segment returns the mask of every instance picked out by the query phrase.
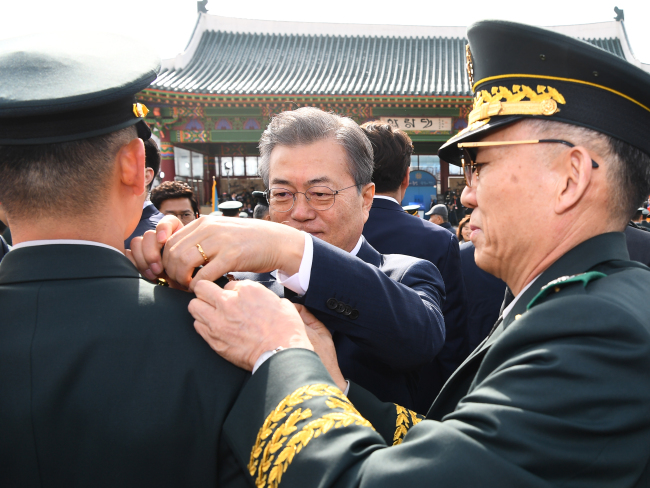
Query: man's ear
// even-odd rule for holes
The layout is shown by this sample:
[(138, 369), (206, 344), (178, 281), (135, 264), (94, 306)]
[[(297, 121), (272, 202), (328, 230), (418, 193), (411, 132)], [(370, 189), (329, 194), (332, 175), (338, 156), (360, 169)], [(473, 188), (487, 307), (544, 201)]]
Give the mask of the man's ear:
[(372, 206), (373, 200), (375, 193), (375, 183), (369, 183), (364, 186), (361, 191), (361, 195), (363, 199), (362, 207), (364, 223), (366, 222), (369, 216), (369, 211)]
[(562, 159), (556, 169), (559, 175), (558, 190), (554, 209), (556, 214), (562, 214), (571, 209), (583, 198), (594, 176), (592, 172), (595, 168), (592, 167), (592, 158), (588, 151), (583, 146), (577, 146), (572, 148), (562, 156)]
[(402, 197), (403, 197), (405, 192), (409, 185), (410, 173), (410, 167), (408, 167), (406, 173), (406, 174), (400, 186)]
[(146, 189), (145, 176), (145, 150), (143, 140), (136, 138), (120, 148), (116, 157), (117, 161), (118, 175), (123, 186), (129, 188), (129, 191), (136, 195), (142, 195)]
[(145, 187), (149, 187), (148, 186), (153, 180), (155, 176), (154, 172), (152, 168), (145, 167)]

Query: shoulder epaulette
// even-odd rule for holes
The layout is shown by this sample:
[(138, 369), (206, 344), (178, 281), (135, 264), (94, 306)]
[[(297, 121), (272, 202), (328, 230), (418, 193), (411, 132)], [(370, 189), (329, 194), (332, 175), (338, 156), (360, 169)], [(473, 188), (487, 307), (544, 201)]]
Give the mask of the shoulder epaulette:
[(569, 284), (572, 284), (578, 282), (582, 282), (585, 288), (589, 282), (608, 276), (605, 274), (600, 272), (593, 271), (580, 274), (568, 276), (564, 276), (550, 282), (541, 288), (540, 292), (528, 303), (526, 310), (530, 310), (534, 306), (542, 299), (551, 293), (556, 293)]

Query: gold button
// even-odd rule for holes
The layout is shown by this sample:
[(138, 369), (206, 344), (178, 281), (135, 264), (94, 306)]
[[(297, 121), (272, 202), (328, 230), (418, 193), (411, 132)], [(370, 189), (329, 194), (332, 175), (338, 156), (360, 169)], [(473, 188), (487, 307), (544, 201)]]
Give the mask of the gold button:
[(562, 289), (558, 286), (557, 285), (554, 289), (554, 290), (556, 293), (560, 291)]
[(515, 321), (516, 320), (520, 319), (522, 315), (521, 314), (517, 314), (515, 317)]

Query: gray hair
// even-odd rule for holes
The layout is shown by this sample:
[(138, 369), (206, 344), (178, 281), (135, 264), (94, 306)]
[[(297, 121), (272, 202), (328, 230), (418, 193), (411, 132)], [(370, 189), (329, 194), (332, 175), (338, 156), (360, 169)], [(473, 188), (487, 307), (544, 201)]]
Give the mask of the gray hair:
[(269, 188), (269, 163), (271, 153), (276, 146), (297, 146), (310, 144), (324, 139), (333, 138), (346, 150), (349, 170), (359, 192), (362, 186), (371, 182), (374, 167), (372, 146), (364, 132), (352, 119), (335, 114), (326, 112), (314, 107), (303, 107), (293, 111), (286, 111), (274, 116), (261, 137), (259, 144), (261, 157), (258, 169), (265, 186)]
[(631, 219), (637, 209), (650, 193), (650, 155), (620, 140), (587, 128), (560, 122), (528, 119), (524, 123), (541, 135), (549, 135), (554, 138), (566, 139), (576, 145), (581, 145), (591, 149), (598, 153), (607, 162), (606, 169), (611, 195), (611, 217), (618, 219), (624, 224)]

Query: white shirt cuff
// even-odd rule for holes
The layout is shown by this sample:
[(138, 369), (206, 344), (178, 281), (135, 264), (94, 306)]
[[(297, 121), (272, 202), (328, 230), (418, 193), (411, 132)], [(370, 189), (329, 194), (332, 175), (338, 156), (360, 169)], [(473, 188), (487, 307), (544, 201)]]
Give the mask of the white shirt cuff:
[(291, 276), (288, 276), (280, 270), (278, 270), (277, 277), (278, 283), (294, 292), (300, 296), (304, 295), (308, 289), (310, 281), (313, 258), (313, 242), (312, 237), (309, 233), (304, 233), (305, 237), (305, 244), (304, 251), (298, 273)]

